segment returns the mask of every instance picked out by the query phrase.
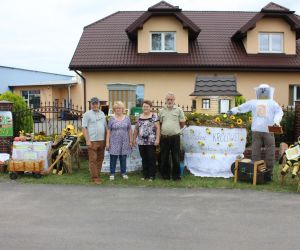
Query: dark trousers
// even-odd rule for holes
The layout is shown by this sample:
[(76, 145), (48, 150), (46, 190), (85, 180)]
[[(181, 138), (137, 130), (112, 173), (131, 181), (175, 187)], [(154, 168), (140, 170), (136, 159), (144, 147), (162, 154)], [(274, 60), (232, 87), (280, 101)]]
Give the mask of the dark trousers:
[(172, 180), (176, 180), (180, 179), (180, 135), (178, 134), (179, 135), (167, 136), (161, 135), (160, 145), (161, 157), (161, 174), (163, 179), (170, 179), (171, 175), (171, 164), (169, 156), (171, 151), (172, 163)]
[(267, 168), (271, 170), (271, 174), (273, 171), (273, 169), (275, 161), (275, 138), (273, 133), (259, 132), (252, 132), (252, 160), (255, 161), (262, 160), (261, 153), (261, 149), (264, 144), (265, 150), (265, 160)]
[(143, 177), (147, 179), (150, 178), (154, 179), (155, 177), (156, 160), (155, 149), (155, 145), (139, 145), (139, 150), (142, 160), (143, 173)]

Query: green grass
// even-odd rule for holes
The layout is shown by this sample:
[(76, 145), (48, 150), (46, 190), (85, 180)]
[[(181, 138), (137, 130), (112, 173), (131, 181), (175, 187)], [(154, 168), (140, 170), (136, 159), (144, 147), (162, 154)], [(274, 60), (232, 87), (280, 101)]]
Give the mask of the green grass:
[[(208, 178), (196, 177), (186, 172), (185, 173), (182, 181), (169, 181), (163, 180), (158, 176), (156, 180), (152, 182), (140, 180), (141, 176), (140, 172), (129, 173), (129, 180), (123, 180), (117, 173), (115, 181), (109, 181), (109, 175), (101, 173), (101, 177), (103, 182), (102, 186), (113, 186), (126, 187), (131, 186), (146, 187), (173, 188), (217, 188), (240, 189), (247, 189), (264, 191), (283, 192), (289, 192), (296, 193), (297, 189), (297, 179), (293, 179), (288, 175), (285, 179), (285, 184), (281, 185), (278, 179), (278, 163), (274, 170), (274, 178), (272, 182), (254, 187), (249, 183), (242, 182), (234, 183), (232, 178), (227, 179), (223, 178)], [(67, 184), (82, 185), (95, 185), (90, 182), (90, 177), (88, 169), (88, 162), (85, 160), (81, 160), (81, 168), (74, 167), (72, 174), (65, 174), (61, 176), (53, 175), (44, 176), (40, 179), (36, 179), (29, 175), (20, 175), (16, 181), (18, 183), (52, 184), (59, 184), (63, 185)], [(0, 182), (10, 181), (9, 177), (7, 173), (0, 173)]]

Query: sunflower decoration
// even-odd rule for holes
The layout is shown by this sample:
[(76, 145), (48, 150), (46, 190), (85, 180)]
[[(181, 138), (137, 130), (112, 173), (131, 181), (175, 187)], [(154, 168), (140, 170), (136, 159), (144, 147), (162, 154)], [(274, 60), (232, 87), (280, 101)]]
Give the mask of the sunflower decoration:
[(233, 145), (233, 143), (228, 143), (228, 147), (232, 147)]
[(243, 124), (243, 123), (242, 119), (238, 118), (240, 119), (237, 119), (236, 123), (239, 125)]
[(205, 145), (204, 142), (200, 141), (198, 141), (198, 145), (201, 147), (203, 147)]
[(249, 116), (248, 120), (251, 124), (252, 120), (252, 116)]
[(209, 128), (206, 128), (206, 132), (207, 134), (211, 134), (211, 132)]
[(227, 114), (223, 114), (223, 118), (227, 118)]
[(219, 123), (220, 122), (220, 118), (218, 117), (216, 117), (215, 120), (215, 122)]
[(230, 118), (231, 120), (235, 120), (237, 118), (233, 115), (231, 115)]

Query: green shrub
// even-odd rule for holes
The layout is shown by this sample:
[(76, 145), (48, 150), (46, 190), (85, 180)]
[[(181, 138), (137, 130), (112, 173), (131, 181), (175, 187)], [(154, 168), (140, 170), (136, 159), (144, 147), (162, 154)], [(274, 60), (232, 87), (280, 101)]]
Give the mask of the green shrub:
[(246, 102), (246, 99), (242, 96), (236, 96), (235, 99), (235, 105), (236, 107)]
[(295, 110), (287, 107), (288, 108), (283, 108), (283, 110), (284, 114), (282, 119), (281, 124), (283, 130), (283, 134), (275, 136), (276, 142), (276, 146), (280, 146), (278, 145), (282, 142), (284, 142), (290, 145), (291, 144), (293, 144), (296, 138), (295, 137)]
[(17, 95), (12, 93), (9, 91), (7, 91), (0, 96), (0, 100), (4, 100), (8, 101), (13, 102), (13, 112), (18, 115), (14, 115), (13, 125), (14, 127), (14, 136), (18, 136), (20, 130), (24, 130), (25, 133), (31, 133), (33, 130), (33, 118), (32, 118), (30, 110), (28, 108), (26, 103), (23, 99), (23, 98)]

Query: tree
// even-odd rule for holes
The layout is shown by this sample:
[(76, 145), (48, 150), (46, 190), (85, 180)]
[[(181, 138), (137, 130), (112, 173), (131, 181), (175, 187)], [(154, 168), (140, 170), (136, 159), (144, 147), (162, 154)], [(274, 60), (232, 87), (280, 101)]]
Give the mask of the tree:
[(13, 102), (13, 106), (14, 118), (13, 122), (14, 130), (14, 136), (18, 136), (20, 130), (24, 130), (25, 133), (31, 133), (33, 130), (33, 119), (30, 111), (27, 106), (26, 102), (23, 99), (23, 98), (9, 91), (7, 91), (0, 96), (0, 100), (4, 100), (8, 101)]

